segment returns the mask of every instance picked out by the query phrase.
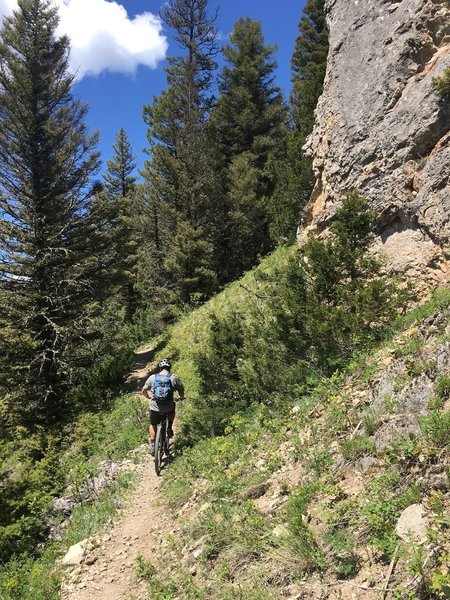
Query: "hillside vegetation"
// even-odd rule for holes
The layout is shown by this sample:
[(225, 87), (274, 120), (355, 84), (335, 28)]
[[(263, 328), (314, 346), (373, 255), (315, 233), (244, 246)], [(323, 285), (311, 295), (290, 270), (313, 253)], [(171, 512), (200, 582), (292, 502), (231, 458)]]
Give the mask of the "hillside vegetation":
[(156, 358), (167, 356), (174, 360), (176, 369), (188, 386), (190, 399), (182, 411), (180, 436), (183, 444), (191, 444), (202, 438), (223, 433), (227, 417), (257, 402), (282, 412), (287, 410), (286, 398), (301, 396), (320, 379), (345, 367), (354, 352), (367, 350), (384, 337), (398, 310), (405, 306), (409, 292), (406, 284), (381, 272), (382, 262), (370, 255), (369, 247), (374, 237), (372, 231), (374, 215), (368, 210), (366, 200), (354, 192), (345, 198), (332, 226), (332, 236), (326, 240), (310, 238), (299, 253), (292, 247), (280, 247), (253, 270), (229, 286), (220, 294), (170, 328), (165, 339), (156, 340), (153, 344), (158, 350)]
[[(350, 6), (364, 12), (347, 28), (363, 41), (351, 51), (353, 68), (336, 68), (345, 45), (330, 28), (337, 3), (306, 1), (291, 63), (293, 86), (288, 100), (276, 84), (276, 48), (266, 43), (260, 21), (240, 17), (221, 49), (217, 13), (207, 0), (167, 0), (160, 12), (161, 25), (170, 28), (173, 54), (165, 61), (166, 87), (142, 109), (148, 143), (140, 181), (133, 151), (123, 128), (118, 133), (101, 182), (95, 179), (101, 164), (96, 133), (90, 135), (85, 121), (87, 108), (73, 93), (69, 38), (60, 36), (58, 8), (48, 0), (20, 0), (0, 30), (0, 600), (55, 600), (85, 584), (79, 576), (100, 557), (84, 556), (78, 572), (64, 573), (60, 559), (71, 545), (83, 541), (102, 550), (97, 534), (111, 526), (122, 496), (137, 481), (138, 464), (149, 466), (147, 404), (126, 379), (132, 366), (132, 350), (144, 341), (154, 360), (169, 358), (186, 386), (188, 398), (179, 408), (175, 457), (161, 485), (161, 508), (173, 517), (140, 540), (160, 549), (152, 560), (136, 555), (136, 576), (147, 583), (151, 600), (302, 598), (391, 597), (395, 600), (449, 599), (450, 292), (445, 288), (431, 295), (426, 305), (407, 314), (427, 284), (415, 260), (426, 254), (427, 272), (441, 282), (447, 264), (445, 223), (445, 161), (439, 160), (448, 140), (448, 67), (431, 74), (438, 58), (444, 56), (446, 6), (441, 2), (425, 3), (414, 25), (405, 6)], [(366, 60), (366, 40), (390, 23), (395, 32), (374, 44), (398, 63), (399, 73)], [(379, 130), (361, 100), (363, 88), (375, 94), (387, 132)], [(372, 85), (361, 74), (364, 61), (388, 78)], [(342, 105), (355, 120), (349, 136), (342, 124)], [(306, 224), (299, 249), (291, 246), (300, 220)], [(321, 134), (311, 137), (315, 117), (327, 119)], [(319, 106), (330, 47), (328, 87)], [(391, 259), (404, 252), (408, 269)], [(390, 260), (376, 254), (380, 238)], [(345, 96), (330, 92), (333, 77)], [(352, 97), (364, 108), (361, 114), (351, 108)], [(307, 147), (315, 153), (316, 181)], [(426, 111), (407, 105), (412, 96)], [(417, 96), (405, 90), (417, 82)], [(105, 571), (89, 574), (91, 583)], [(427, 121), (416, 128), (421, 112)], [(331, 96), (337, 107), (325, 108)]]
[[(174, 369), (185, 381), (189, 398), (179, 409), (178, 456), (164, 478), (161, 500), (173, 516), (172, 526), (155, 532), (154, 545), (161, 549), (152, 564), (137, 556), (137, 576), (149, 580), (149, 598), (258, 598), (333, 597), (355, 585), (376, 597), (384, 586), (401, 598), (444, 598), (450, 582), (446, 568), (449, 549), (449, 501), (450, 293), (443, 289), (424, 306), (397, 319), (396, 313), (405, 295), (396, 295), (397, 282), (388, 281), (367, 253), (371, 217), (362, 198), (354, 195), (343, 202), (342, 216), (351, 204), (355, 219), (336, 219), (333, 238), (320, 242), (312, 238), (299, 255), (294, 247), (281, 247), (257, 267), (200, 308), (185, 316), (151, 344), (157, 348), (156, 360), (164, 355), (174, 359)], [(70, 492), (79, 491), (82, 504), (60, 530), (61, 541), (53, 542), (36, 562), (25, 556), (8, 563), (0, 574), (0, 584), (5, 600), (57, 598), (62, 572), (53, 562), (67, 547), (100, 531), (113, 515), (120, 490), (129, 485), (130, 473), (126, 472), (94, 502), (81, 496), (86, 479), (99, 473), (103, 459), (122, 460), (146, 439), (145, 405), (133, 395), (115, 399), (114, 407), (84, 414), (72, 431), (60, 460)], [(413, 506), (420, 515), (421, 530), (400, 541), (394, 529), (403, 510)], [(341, 276), (343, 259), (354, 267), (355, 277)], [(352, 254), (348, 257), (345, 240), (351, 240)], [(377, 313), (379, 328), (369, 325)], [(386, 584), (390, 564), (393, 572)], [(50, 581), (44, 574), (53, 571)]]
[[(138, 563), (138, 573), (149, 581), (149, 598), (331, 598), (352, 597), (379, 598), (383, 590), (393, 598), (449, 598), (450, 578), (448, 571), (450, 552), (449, 490), (450, 478), (450, 292), (444, 289), (421, 308), (406, 315), (384, 343), (365, 355), (354, 356), (345, 370), (314, 382), (307, 392), (290, 393), (285, 399), (287, 412), (256, 402), (245, 411), (229, 416), (224, 434), (198, 443), (194, 448), (185, 450), (165, 475), (162, 498), (174, 517), (173, 532), (161, 532), (159, 543), (163, 549), (151, 564)], [(182, 324), (185, 336), (182, 346), (173, 339), (167, 347), (180, 350), (180, 373), (192, 358), (189, 340), (204, 341), (205, 331), (189, 332), (188, 319)], [(411, 511), (410, 532), (400, 519)], [(227, 306), (234, 306), (230, 289)]]
[[(90, 133), (86, 121), (87, 107), (74, 91), (75, 76), (70, 67), (70, 39), (61, 35), (59, 8), (48, 0), (18, 0), (17, 10), (4, 6), (0, 34), (0, 303), (0, 554), (7, 588), (16, 598), (25, 593), (27, 576), (15, 577), (16, 572), (28, 573), (28, 562), (40, 556), (45, 545), (74, 507), (54, 508), (71, 501), (92, 502), (77, 491), (93, 482), (102, 459), (121, 460), (136, 440), (145, 439), (144, 409), (133, 398), (114, 398), (132, 364), (132, 350), (145, 339), (167, 332), (167, 327), (202, 304), (255, 265), (281, 243), (294, 240), (297, 222), (314, 184), (310, 160), (300, 150), (312, 126), (312, 113), (322, 88), (328, 43), (323, 0), (310, 0), (302, 15), (299, 7), (299, 29), (292, 64), (295, 93), (289, 102), (276, 84), (275, 46), (267, 45), (260, 21), (240, 17), (222, 46), (218, 30), (218, 13), (208, 0), (168, 0), (161, 10), (161, 27), (167, 27), (174, 42), (164, 67), (167, 84), (158, 96), (149, 96), (141, 113), (148, 141), (142, 171), (137, 175), (137, 160), (125, 129), (118, 130), (110, 160), (102, 161), (97, 148), (99, 132)], [(211, 410), (201, 431), (192, 425), (206, 395), (200, 364), (207, 364), (196, 356), (184, 370), (193, 401), (186, 408), (182, 435), (185, 445), (222, 430), (233, 403), (229, 396), (224, 411)], [(239, 390), (239, 407), (249, 405), (249, 395)], [(131, 408), (130, 420), (118, 418), (124, 406)], [(243, 337), (240, 322), (230, 336)], [(219, 310), (217, 336), (224, 336)], [(232, 347), (224, 337), (221, 349)], [(220, 381), (215, 371), (210, 381)]]

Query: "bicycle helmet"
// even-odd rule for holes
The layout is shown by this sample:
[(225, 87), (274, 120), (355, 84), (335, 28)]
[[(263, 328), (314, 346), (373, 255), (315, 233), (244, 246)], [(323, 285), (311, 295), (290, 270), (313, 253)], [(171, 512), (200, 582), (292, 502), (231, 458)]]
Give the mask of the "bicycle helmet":
[(171, 364), (169, 360), (165, 359), (162, 359), (159, 363), (159, 365), (158, 365), (160, 369), (169, 369), (171, 368)]

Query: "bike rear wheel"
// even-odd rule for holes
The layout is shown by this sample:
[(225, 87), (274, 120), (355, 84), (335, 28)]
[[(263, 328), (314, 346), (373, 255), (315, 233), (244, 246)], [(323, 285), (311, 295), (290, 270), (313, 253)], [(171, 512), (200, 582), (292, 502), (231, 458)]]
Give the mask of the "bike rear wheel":
[(155, 442), (155, 454), (154, 458), (155, 468), (156, 473), (159, 477), (162, 468), (163, 458), (165, 452), (166, 442), (166, 423), (160, 423), (157, 427)]

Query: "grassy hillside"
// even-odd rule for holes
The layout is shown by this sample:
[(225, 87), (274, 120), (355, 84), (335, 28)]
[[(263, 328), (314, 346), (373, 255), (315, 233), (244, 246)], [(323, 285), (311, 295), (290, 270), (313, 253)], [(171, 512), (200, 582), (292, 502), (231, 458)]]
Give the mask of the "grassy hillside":
[[(273, 287), (275, 274), (284, 269), (290, 257), (295, 254), (296, 246), (278, 248), (269, 256), (262, 260), (259, 266), (244, 275), (241, 279), (230, 284), (219, 294), (199, 308), (181, 319), (167, 331), (165, 339), (155, 358), (156, 363), (161, 357), (171, 357), (174, 361), (174, 369), (185, 382), (191, 400), (195, 401), (199, 393), (200, 382), (195, 360), (195, 355), (208, 346), (210, 330), (210, 318), (212, 314), (218, 314), (224, 318), (237, 312), (247, 318), (252, 318), (254, 306), (260, 306), (263, 314), (267, 309), (266, 303), (258, 299), (264, 296), (269, 288)], [(158, 340), (150, 340), (148, 345), (158, 345)]]
[[(386, 597), (402, 599), (449, 598), (450, 591), (449, 559), (450, 555), (450, 291), (444, 289), (424, 306), (406, 315), (389, 341), (365, 356), (355, 357), (347, 371), (319, 381), (305, 396), (286, 398), (291, 408), (288, 417), (257, 403), (231, 418), (225, 435), (205, 440), (186, 452), (173, 464), (165, 478), (163, 497), (174, 518), (173, 532), (159, 534), (163, 553), (154, 564), (139, 566), (139, 573), (149, 581), (149, 597), (199, 599), (314, 598)], [(398, 530), (409, 510), (413, 512), (413, 531), (399, 534)], [(159, 566), (178, 564), (176, 571)]]
[[(219, 424), (231, 412), (247, 405), (248, 401), (244, 401), (236, 396), (236, 409), (233, 409), (233, 401), (222, 397), (208, 398), (204, 388), (205, 379), (233, 378), (231, 371), (237, 368), (233, 361), (239, 363), (239, 377), (246, 366), (244, 358), (237, 355), (233, 348), (234, 343), (241, 344), (246, 347), (252, 345), (252, 352), (259, 351), (254, 347), (263, 325), (273, 319), (271, 303), (276, 294), (277, 281), (280, 275), (285, 272), (288, 262), (295, 255), (296, 247), (279, 247), (273, 254), (263, 260), (260, 265), (229, 286), (201, 307), (182, 318), (167, 331), (163, 343), (160, 338), (149, 341), (148, 346), (159, 348), (152, 366), (163, 357), (169, 357), (173, 362), (173, 371), (180, 376), (186, 388), (188, 400), (179, 407), (178, 440), (190, 444), (207, 435), (210, 430), (221, 428)], [(230, 331), (223, 339), (221, 328), (223, 324), (231, 324), (231, 330), (235, 325), (239, 332)], [(194, 425), (200, 418), (204, 426), (198, 435)], [(219, 320), (218, 333), (214, 336), (212, 324), (215, 318)], [(213, 356), (220, 344), (222, 348), (224, 356)], [(237, 341), (233, 337), (242, 333), (243, 337), (241, 341)], [(258, 392), (250, 388), (250, 396)]]
[[(450, 475), (450, 290), (442, 290), (423, 306), (405, 315), (382, 344), (354, 355), (346, 368), (335, 372), (332, 377), (310, 376), (306, 384), (295, 386), (295, 372), (281, 397), (262, 401), (257, 394), (239, 405), (241, 389), (236, 387), (236, 411), (230, 403), (222, 422), (224, 432), (183, 451), (167, 471), (163, 483), (161, 501), (173, 517), (172, 527), (155, 532), (158, 555), (153, 565), (137, 556), (136, 575), (149, 583), (149, 598), (158, 600), (185, 599), (252, 600), (284, 598), (344, 598), (360, 592), (367, 598), (378, 598), (385, 587), (393, 599), (449, 598), (450, 582), (447, 566), (450, 553), (449, 491)], [(278, 283), (295, 248), (280, 248), (257, 268), (171, 327), (164, 339), (149, 341), (159, 349), (156, 358), (172, 357), (175, 370), (185, 382), (189, 399), (180, 409), (181, 431), (208, 409), (208, 398), (202, 398), (204, 379), (198, 357), (213, 357), (214, 376), (229, 375), (229, 365), (214, 353), (217, 340), (212, 334), (215, 315), (228, 325), (242, 319), (248, 332), (260, 330), (274, 319), (273, 303), (278, 293)], [(146, 439), (145, 406), (133, 395), (117, 398), (113, 411), (85, 415), (71, 433), (63, 459), (72, 489), (97, 472), (103, 458), (121, 460)], [(94, 534), (112, 516), (118, 494), (130, 484), (126, 471), (115, 487), (103, 492), (100, 503), (77, 508), (67, 530), (36, 560), (25, 555), (0, 569), (1, 600), (56, 600), (61, 573), (53, 563), (69, 545)], [(412, 535), (402, 540), (395, 531), (403, 510), (416, 506), (423, 528), (421, 540)], [(264, 354), (255, 356), (266, 367)], [(261, 340), (266, 350), (273, 340)], [(245, 356), (239, 366), (245, 376)]]
[[(167, 473), (163, 494), (175, 520), (174, 533), (159, 539), (167, 554), (164, 563), (181, 565), (177, 573), (141, 564), (139, 570), (149, 580), (150, 598), (329, 598), (354, 597), (355, 592), (370, 598), (386, 597), (412, 599), (450, 598), (450, 578), (447, 567), (450, 556), (450, 454), (450, 290), (441, 290), (422, 306), (406, 315), (386, 332), (386, 341), (368, 351), (355, 353), (348, 365), (329, 378), (318, 375), (306, 386), (289, 386), (283, 407), (259, 402), (257, 395), (247, 408), (227, 417), (223, 435), (201, 441), (193, 448), (184, 452)], [(272, 318), (273, 289), (293, 250), (281, 249), (240, 281), (174, 327), (161, 354), (174, 357), (176, 369), (186, 381), (192, 404), (196, 402), (203, 383), (196, 356), (211, 352), (210, 315), (240, 315), (251, 329), (260, 318), (262, 323)], [(413, 513), (413, 532), (399, 534), (409, 510)], [(189, 403), (181, 416), (181, 422), (193, 419)]]

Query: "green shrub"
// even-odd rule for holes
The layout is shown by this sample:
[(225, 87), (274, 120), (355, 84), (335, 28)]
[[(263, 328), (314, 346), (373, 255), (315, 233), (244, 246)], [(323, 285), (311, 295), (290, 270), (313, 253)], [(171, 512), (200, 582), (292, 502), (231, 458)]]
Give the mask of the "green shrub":
[(146, 401), (142, 397), (131, 394), (126, 396), (119, 396), (116, 401), (112, 412), (110, 413), (106, 422), (107, 444), (104, 445), (102, 451), (110, 457), (123, 458), (127, 456), (129, 452), (147, 441), (148, 435), (148, 406)]
[(332, 555), (334, 566), (336, 573), (339, 578), (349, 578), (356, 574), (359, 567), (360, 560), (356, 553), (356, 535), (350, 531), (343, 529), (335, 529), (337, 530), (326, 535), (324, 539), (328, 549)]
[(433, 84), (433, 90), (436, 94), (442, 98), (446, 99), (450, 99), (450, 68), (446, 68), (442, 76), (433, 78), (432, 82)]
[(420, 440), (414, 435), (411, 435), (407, 437), (398, 436), (393, 438), (386, 449), (386, 457), (391, 464), (401, 464), (404, 468), (417, 462), (420, 455), (423, 449), (423, 446)]
[(56, 557), (56, 553), (52, 551), (38, 561), (28, 558), (16, 558), (3, 565), (0, 571), (0, 598), (3, 600), (60, 600), (60, 594), (61, 574), (54, 564)]
[(363, 417), (363, 425), (365, 433), (369, 436), (372, 436), (375, 432), (377, 428), (377, 415), (373, 409), (368, 409), (365, 413)]
[(307, 462), (307, 467), (315, 472), (316, 475), (319, 476), (326, 472), (330, 466), (333, 462), (332, 456), (329, 451), (316, 448), (314, 448), (312, 454)]
[(205, 437), (220, 435), (224, 432), (229, 417), (233, 414), (245, 409), (251, 401), (243, 395), (239, 372), (239, 361), (242, 355), (242, 349), (244, 342), (244, 334), (242, 320), (237, 312), (221, 317), (214, 314), (210, 316), (210, 325), (208, 342), (195, 355), (196, 368), (200, 378), (200, 387), (197, 400), (189, 404), (183, 412), (180, 435), (182, 443), (187, 443), (191, 444)]
[(403, 315), (399, 316), (394, 330), (399, 331), (406, 329), (415, 323), (422, 321), (431, 316), (442, 312), (450, 306), (450, 287), (446, 287), (433, 290), (430, 298), (426, 303), (419, 306)]
[(210, 508), (204, 511), (194, 527), (192, 534), (195, 539), (204, 538), (205, 548), (202, 557), (206, 559), (215, 559), (222, 551), (226, 550), (228, 555), (233, 557), (232, 560), (238, 562), (246, 558), (258, 558), (268, 546), (269, 534), (268, 524), (261, 513), (257, 509), (252, 501), (246, 501), (240, 505), (224, 504), (220, 507)]
[(139, 552), (136, 556), (135, 560), (136, 562), (136, 574), (138, 578), (143, 579), (149, 582), (154, 578), (157, 573), (156, 568)]
[(421, 501), (422, 492), (416, 484), (405, 486), (399, 474), (391, 470), (383, 472), (378, 478), (374, 479), (367, 488), (364, 496), (360, 501), (356, 519), (358, 527), (365, 532), (368, 541), (376, 548), (388, 557), (392, 557), (397, 544), (397, 539), (395, 531), (395, 525), (402, 510), (410, 505)]
[(366, 199), (355, 192), (347, 195), (337, 212), (331, 229), (333, 235), (325, 241), (310, 237), (301, 249), (299, 257), (291, 260), (284, 278), (280, 283), (279, 301), (276, 305), (277, 325), (293, 359), (301, 359), (329, 373), (347, 364), (353, 352), (368, 348), (386, 335), (388, 325), (394, 320), (399, 308), (405, 305), (407, 293), (399, 292), (398, 282), (380, 274), (381, 264), (368, 253), (373, 239), (372, 229), (374, 216), (368, 208)]
[(45, 518), (50, 509), (52, 498), (63, 486), (64, 479), (60, 459), (58, 438), (50, 436), (46, 436), (41, 432), (33, 436), (29, 435), (23, 440), (18, 440), (19, 450), (15, 450), (2, 465), (0, 471), (0, 561), (6, 561), (14, 554), (33, 553), (37, 544), (43, 540), (47, 532)]
[(450, 398), (450, 374), (440, 374), (437, 378), (434, 390), (438, 397), (443, 400)]
[(366, 455), (372, 454), (375, 450), (375, 446), (373, 442), (367, 438), (362, 436), (356, 436), (352, 439), (344, 440), (341, 445), (342, 454), (345, 460), (353, 461)]
[(443, 412), (437, 411), (433, 411), (430, 415), (419, 418), (419, 424), (423, 437), (428, 443), (438, 447), (446, 447), (450, 442), (450, 411)]
[(130, 370), (133, 363), (133, 349), (129, 346), (115, 351), (112, 355), (107, 354), (82, 377), (79, 384), (74, 388), (71, 394), (71, 404), (73, 408), (72, 419), (78, 413), (85, 410), (97, 410), (103, 408), (108, 407), (115, 394), (118, 393), (124, 382), (124, 377)]
[(288, 561), (298, 562), (299, 569), (308, 572), (318, 569), (322, 569), (325, 565), (325, 556), (305, 518), (308, 512), (308, 505), (318, 490), (318, 484), (311, 484), (301, 488), (289, 498), (283, 515), (286, 521), (286, 534), (279, 537), (278, 543)]

